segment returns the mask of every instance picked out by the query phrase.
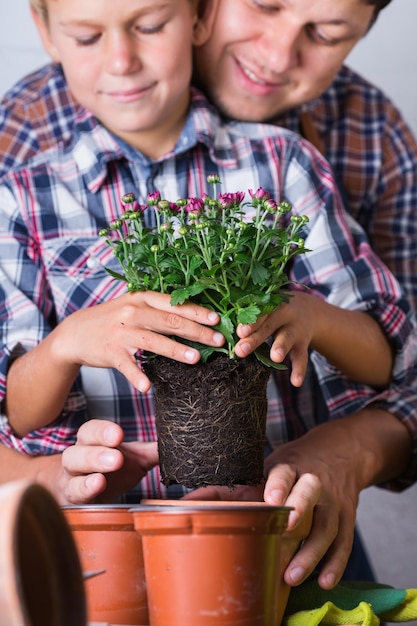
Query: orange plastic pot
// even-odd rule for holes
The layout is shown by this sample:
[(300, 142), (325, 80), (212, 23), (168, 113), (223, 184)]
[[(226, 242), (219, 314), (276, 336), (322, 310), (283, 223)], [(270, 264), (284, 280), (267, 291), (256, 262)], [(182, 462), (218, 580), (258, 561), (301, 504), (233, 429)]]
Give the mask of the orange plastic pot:
[(15, 481), (0, 487), (0, 626), (83, 626), (87, 625), (86, 603), (82, 573), (77, 551), (69, 526), (58, 504), (50, 493), (40, 485), (26, 481)]
[(261, 503), (216, 503), (212, 506), (208, 503), (194, 503), (178, 506), (145, 506), (132, 510), (136, 529), (142, 538), (151, 626), (276, 626), (278, 609), (277, 586), (276, 582), (278, 565), (277, 553), (280, 536), (286, 527), (290, 508), (268, 506)]
[(84, 506), (64, 507), (64, 512), (71, 527), (78, 549), (83, 570), (87, 572), (102, 571), (104, 572), (86, 580), (85, 585), (87, 599), (88, 619), (92, 622), (104, 622), (121, 625), (145, 625), (149, 623), (141, 538), (135, 530), (132, 516), (129, 506), (121, 505), (105, 506), (88, 505)]
[[(313, 516), (311, 512), (299, 525), (296, 529), (289, 531), (285, 530), (277, 544), (277, 557), (278, 565), (276, 583), (278, 587), (277, 594), (276, 621), (275, 626), (279, 626), (282, 621), (288, 601), (291, 588), (284, 580), (284, 572), (293, 557), (309, 534), (311, 528)], [(202, 505), (204, 502), (213, 507), (220, 506), (224, 506), (224, 501), (173, 500), (159, 499), (143, 499), (140, 504), (144, 506), (163, 507), (171, 506), (182, 507), (190, 507), (194, 505)], [(231, 501), (226, 503), (230, 506), (242, 506), (242, 501)], [(257, 506), (260, 502), (244, 502), (245, 506)]]

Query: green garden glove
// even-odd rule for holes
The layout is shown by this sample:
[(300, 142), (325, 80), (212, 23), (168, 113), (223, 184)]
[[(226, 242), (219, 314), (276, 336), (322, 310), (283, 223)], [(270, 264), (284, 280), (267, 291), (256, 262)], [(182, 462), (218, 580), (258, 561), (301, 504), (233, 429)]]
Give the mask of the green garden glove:
[(345, 624), (361, 624), (365, 626), (376, 626), (382, 621), (401, 622), (417, 620), (417, 589), (396, 589), (388, 585), (378, 583), (341, 581), (333, 590), (323, 590), (318, 584), (316, 577), (312, 577), (299, 586), (292, 589), (289, 598), (283, 622), (284, 626), (314, 626), (320, 624), (324, 626), (335, 626)]

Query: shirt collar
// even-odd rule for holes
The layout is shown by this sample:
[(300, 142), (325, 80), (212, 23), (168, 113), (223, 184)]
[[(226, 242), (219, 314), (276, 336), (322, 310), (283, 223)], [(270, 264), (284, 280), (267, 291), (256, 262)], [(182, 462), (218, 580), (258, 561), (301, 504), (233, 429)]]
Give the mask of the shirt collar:
[[(92, 193), (96, 193), (106, 180), (110, 164), (117, 161), (137, 162), (148, 165), (159, 161), (153, 162), (102, 126), (98, 120), (84, 108), (78, 112), (75, 122), (75, 130), (72, 142), (68, 147), (88, 188)], [(184, 127), (170, 158), (180, 156), (200, 145), (204, 146), (209, 153), (212, 161), (220, 167), (238, 167), (230, 135), (224, 128), (224, 124), (216, 110), (210, 105), (204, 95), (192, 87), (190, 107)], [(159, 160), (166, 161), (167, 154)]]

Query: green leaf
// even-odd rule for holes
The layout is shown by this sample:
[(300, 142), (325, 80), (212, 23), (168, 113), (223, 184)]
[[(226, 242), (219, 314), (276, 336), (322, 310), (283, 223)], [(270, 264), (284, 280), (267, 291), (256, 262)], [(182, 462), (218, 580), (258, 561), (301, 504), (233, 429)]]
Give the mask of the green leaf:
[(287, 370), (288, 368), (283, 364), (272, 361), (269, 355), (270, 353), (270, 346), (266, 343), (262, 343), (254, 352), (255, 356), (260, 362), (269, 367), (279, 370)]
[(226, 340), (230, 347), (234, 346), (235, 342), (235, 335), (234, 337), (235, 328), (229, 317), (223, 314), (220, 317), (220, 323), (215, 326), (214, 328), (223, 334)]
[(186, 288), (178, 289), (174, 290), (171, 294), (171, 298), (170, 303), (171, 305), (184, 304), (184, 302), (196, 295), (201, 293), (205, 290), (206, 286), (200, 283), (196, 283)]
[(121, 274), (111, 269), (106, 267), (106, 271), (114, 278), (118, 280), (120, 280), (126, 282), (126, 277)]
[(258, 306), (254, 305), (249, 306), (239, 310), (237, 317), (238, 323), (247, 324), (254, 324), (257, 320), (261, 312)]
[(269, 271), (260, 263), (254, 260), (253, 267), (251, 275), (251, 278), (254, 284), (262, 285), (266, 284), (270, 275)]

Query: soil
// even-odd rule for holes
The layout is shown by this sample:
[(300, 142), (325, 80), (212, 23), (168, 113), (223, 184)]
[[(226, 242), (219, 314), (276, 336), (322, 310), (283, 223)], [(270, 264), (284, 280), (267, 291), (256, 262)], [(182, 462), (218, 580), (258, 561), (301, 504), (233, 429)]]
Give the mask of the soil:
[(213, 485), (227, 486), (232, 488), (238, 485), (258, 485), (264, 478), (264, 451), (267, 404), (266, 389), (270, 371), (253, 356), (242, 359), (231, 359), (224, 355), (218, 355), (210, 363), (192, 365), (184, 364), (159, 356), (149, 359), (142, 366), (155, 387), (155, 412), (162, 483), (166, 485), (179, 484), (191, 488)]

